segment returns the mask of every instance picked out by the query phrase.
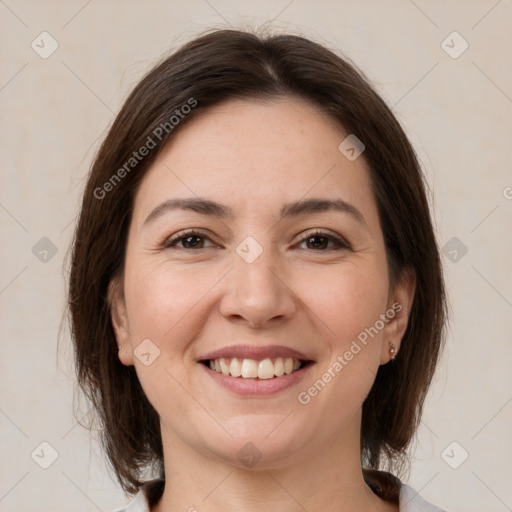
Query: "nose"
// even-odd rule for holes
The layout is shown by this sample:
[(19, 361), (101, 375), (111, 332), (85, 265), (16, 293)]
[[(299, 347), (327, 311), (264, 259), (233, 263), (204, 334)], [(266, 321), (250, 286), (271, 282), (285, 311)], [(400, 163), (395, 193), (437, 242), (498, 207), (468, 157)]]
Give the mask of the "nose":
[(248, 263), (234, 251), (233, 258), (233, 267), (226, 277), (224, 293), (220, 304), (220, 312), (225, 318), (246, 323), (249, 328), (258, 328), (291, 318), (295, 314), (297, 301), (291, 288), (290, 278), (284, 270), (284, 265), (276, 261), (277, 256), (271, 254), (271, 249), (265, 250), (256, 260)]

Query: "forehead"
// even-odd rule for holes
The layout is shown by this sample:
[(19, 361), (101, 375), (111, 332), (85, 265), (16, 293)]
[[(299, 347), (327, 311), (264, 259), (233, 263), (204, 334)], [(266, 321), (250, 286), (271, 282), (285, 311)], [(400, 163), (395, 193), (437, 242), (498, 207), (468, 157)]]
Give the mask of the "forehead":
[(253, 204), (279, 205), (312, 195), (335, 199), (349, 199), (367, 209), (372, 208), (373, 196), (370, 189), (369, 173), (365, 160), (361, 157), (351, 162), (337, 148), (348, 134), (331, 118), (306, 102), (295, 98), (281, 98), (269, 101), (231, 100), (207, 110), (176, 131), (171, 140), (147, 172), (137, 193), (135, 211), (143, 214), (157, 203), (175, 197), (206, 196), (226, 204), (239, 211)]

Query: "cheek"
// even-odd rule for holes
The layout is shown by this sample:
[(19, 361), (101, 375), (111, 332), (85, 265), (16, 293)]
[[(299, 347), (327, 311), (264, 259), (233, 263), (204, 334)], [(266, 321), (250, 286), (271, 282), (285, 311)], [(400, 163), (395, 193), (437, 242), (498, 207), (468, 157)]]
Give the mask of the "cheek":
[[(201, 271), (174, 267), (164, 264), (144, 264), (140, 263), (127, 266), (125, 281), (125, 293), (131, 341), (135, 356), (133, 362), (140, 382), (149, 400), (159, 412), (164, 408), (177, 409), (188, 401), (179, 383), (187, 380), (187, 368), (190, 362), (188, 350), (201, 333), (207, 313), (208, 293), (223, 275), (213, 271)], [(149, 352), (148, 361), (138, 356)], [(168, 396), (173, 396), (173, 406), (169, 405)]]
[[(130, 331), (134, 340), (148, 338), (154, 339), (158, 343), (163, 343), (164, 339), (175, 338), (176, 333), (181, 333), (188, 317), (192, 316), (199, 300), (206, 295), (219, 279), (213, 272), (205, 272), (189, 269), (167, 267), (163, 264), (142, 272), (138, 272), (136, 265), (128, 274), (125, 282), (128, 313), (130, 320)], [(139, 265), (138, 269), (143, 269), (143, 265)], [(173, 346), (180, 345), (173, 341)]]
[(305, 405), (314, 402), (313, 407), (319, 411), (334, 407), (332, 417), (333, 425), (338, 425), (346, 415), (354, 414), (360, 407), (370, 390), (379, 367), (383, 334), (383, 325), (379, 315), (385, 314), (387, 301), (387, 273), (381, 273), (378, 266), (366, 265), (350, 265), (323, 278), (304, 279), (304, 290), (308, 290), (308, 305), (321, 321), (322, 331), (328, 334), (324, 337), (325, 356), (321, 361), (319, 373), (298, 398), (300, 403)]
[(361, 333), (375, 324), (381, 314), (385, 312), (388, 290), (387, 273), (381, 274), (378, 267), (366, 264), (341, 266), (323, 276), (316, 275), (302, 278), (304, 294), (307, 304), (324, 324), (329, 333), (333, 344), (341, 350)]

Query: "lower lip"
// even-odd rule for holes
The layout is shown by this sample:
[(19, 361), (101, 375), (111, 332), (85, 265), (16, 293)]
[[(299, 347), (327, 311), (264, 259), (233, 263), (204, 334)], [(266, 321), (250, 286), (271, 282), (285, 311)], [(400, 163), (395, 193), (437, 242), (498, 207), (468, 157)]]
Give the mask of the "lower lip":
[(211, 369), (202, 363), (199, 363), (211, 378), (227, 389), (240, 395), (247, 396), (262, 396), (271, 395), (283, 390), (292, 386), (301, 380), (309, 370), (313, 363), (306, 364), (306, 366), (289, 374), (286, 374), (280, 377), (274, 377), (271, 379), (262, 379), (235, 377), (223, 374)]

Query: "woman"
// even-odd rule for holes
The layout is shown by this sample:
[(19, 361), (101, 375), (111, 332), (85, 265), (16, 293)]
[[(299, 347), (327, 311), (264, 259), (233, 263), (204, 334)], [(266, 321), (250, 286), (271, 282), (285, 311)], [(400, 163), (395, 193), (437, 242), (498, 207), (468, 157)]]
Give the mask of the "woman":
[(159, 512), (181, 510), (438, 511), (390, 472), (399, 474), (420, 419), (422, 407), (442, 346), (446, 308), (442, 273), (421, 171), (414, 151), (388, 107), (354, 67), (317, 43), (292, 35), (263, 37), (237, 30), (217, 30), (193, 40), (153, 69), (136, 87), (123, 106), (96, 157), (87, 184), (74, 241), (69, 300), (78, 377), (101, 419), (105, 449), (124, 491), (138, 494), (125, 510)]

